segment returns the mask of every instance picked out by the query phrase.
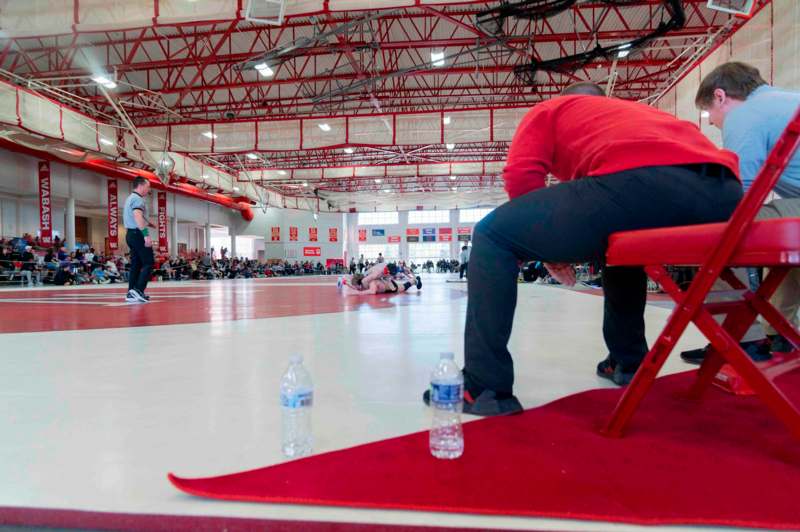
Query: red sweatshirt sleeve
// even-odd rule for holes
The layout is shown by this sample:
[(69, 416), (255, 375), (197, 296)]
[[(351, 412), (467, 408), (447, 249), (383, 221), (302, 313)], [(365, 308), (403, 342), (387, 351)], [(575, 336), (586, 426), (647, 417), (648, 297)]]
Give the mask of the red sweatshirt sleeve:
[(555, 140), (553, 136), (552, 119), (552, 112), (546, 104), (539, 104), (523, 118), (515, 133), (508, 153), (507, 160), (503, 173), (505, 188), (511, 200), (529, 192), (545, 186), (545, 180), (552, 166)]

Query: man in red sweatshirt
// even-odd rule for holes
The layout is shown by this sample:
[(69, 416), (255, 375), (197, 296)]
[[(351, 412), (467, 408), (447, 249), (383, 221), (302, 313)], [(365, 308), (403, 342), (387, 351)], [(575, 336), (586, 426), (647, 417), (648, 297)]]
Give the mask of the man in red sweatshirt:
[[(568, 87), (561, 96), (536, 105), (522, 120), (513, 138), (504, 172), (505, 187), (511, 200), (491, 213), (475, 226), (468, 282), (468, 303), (465, 334), (465, 412), (476, 415), (503, 415), (523, 409), (513, 393), (514, 374), (512, 357), (507, 348), (515, 310), (519, 261), (543, 261), (556, 279), (567, 285), (575, 283), (573, 263), (604, 260), (609, 235), (618, 231), (726, 221), (743, 195), (735, 154), (717, 148), (695, 125), (646, 105), (604, 96), (602, 88), (587, 82)], [(644, 321), (647, 278), (642, 268), (607, 268), (603, 268), (604, 312), (603, 332), (609, 355), (596, 367), (599, 375), (621, 385), (627, 385), (647, 352)], [(547, 174), (557, 177), (561, 184), (545, 188)]]

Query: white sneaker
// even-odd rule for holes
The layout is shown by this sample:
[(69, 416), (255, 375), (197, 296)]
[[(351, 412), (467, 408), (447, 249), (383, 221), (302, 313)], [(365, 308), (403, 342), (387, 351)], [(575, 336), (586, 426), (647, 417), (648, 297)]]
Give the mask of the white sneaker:
[(128, 290), (126, 301), (132, 302), (143, 303), (147, 303), (147, 300), (138, 293), (135, 289)]

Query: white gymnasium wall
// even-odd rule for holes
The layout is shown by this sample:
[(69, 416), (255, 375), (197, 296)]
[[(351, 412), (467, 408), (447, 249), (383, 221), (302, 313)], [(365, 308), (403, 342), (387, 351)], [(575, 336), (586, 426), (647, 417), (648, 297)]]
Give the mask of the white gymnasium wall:
[(773, 0), (701, 62), (661, 98), (655, 105), (660, 109), (675, 115), (679, 118), (698, 124), (703, 132), (717, 144), (721, 146), (721, 135), (718, 129), (700, 117), (700, 112), (694, 107), (694, 99), (701, 80), (718, 65), (728, 61), (742, 61), (757, 67), (766, 81), (778, 87), (796, 90), (800, 89), (800, 2), (796, 0)]
[[(358, 225), (358, 214), (352, 213), (346, 215), (347, 235), (348, 240), (346, 248), (348, 263), (351, 257), (359, 258), (358, 246), (362, 244), (389, 244), (388, 240), (389, 236), (400, 236), (399, 252), (401, 260), (408, 260), (409, 254), (409, 244), (406, 238), (406, 229), (411, 228), (420, 230), (420, 243), (422, 243), (422, 228), (436, 228), (438, 241), (439, 229), (443, 227), (452, 228), (452, 239), (450, 243), (450, 258), (457, 258), (463, 243), (458, 241), (458, 228), (469, 228), (474, 231), (475, 222), (459, 222), (459, 209), (451, 209), (450, 214), (450, 221), (446, 223), (440, 223), (408, 224), (408, 211), (402, 211), (398, 213), (399, 223), (395, 225)], [(367, 229), (367, 239), (364, 243), (358, 241), (358, 229)], [(373, 237), (371, 229), (385, 229), (385, 237)]]
[[(344, 236), (343, 215), (338, 213), (319, 213), (319, 220), (314, 220), (313, 213), (307, 210), (269, 208), (266, 213), (256, 208), (254, 221), (247, 223), (241, 222), (235, 227), (239, 235), (248, 235), (264, 237), (265, 259), (286, 259), (291, 262), (307, 260), (318, 261), (324, 264), (327, 259), (343, 258), (343, 246)], [(305, 247), (319, 247), (322, 254), (318, 257), (304, 257), (304, 251)], [(280, 242), (271, 242), (272, 227), (280, 227)], [(318, 240), (314, 243), (309, 240), (309, 227), (316, 227)], [(290, 241), (290, 227), (298, 227), (298, 241)], [(337, 228), (337, 242), (329, 242), (329, 228)]]

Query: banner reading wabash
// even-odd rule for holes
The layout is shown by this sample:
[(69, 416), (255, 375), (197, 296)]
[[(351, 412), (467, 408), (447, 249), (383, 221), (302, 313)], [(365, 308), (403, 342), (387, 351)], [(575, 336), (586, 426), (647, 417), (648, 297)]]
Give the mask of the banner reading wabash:
[(359, 242), (366, 242), (367, 240), (367, 230), (365, 229), (359, 229), (358, 232), (358, 238)]
[(165, 254), (168, 250), (167, 225), (167, 196), (166, 192), (158, 192), (158, 251)]
[(316, 227), (309, 227), (309, 241), (312, 242), (317, 242), (318, 240), (318, 228)]
[(280, 227), (271, 227), (271, 241), (274, 242), (280, 241)]
[(290, 241), (298, 241), (298, 237), (299, 231), (298, 227), (294, 227), (290, 226), (289, 229), (289, 236)]
[(118, 217), (119, 213), (118, 204), (118, 187), (117, 180), (113, 179), (109, 179), (107, 189), (108, 219), (108, 234), (109, 248), (116, 251), (119, 247), (118, 240)]
[(52, 244), (52, 212), (51, 189), (50, 166), (49, 161), (41, 161), (38, 163), (39, 177), (40, 222), (40, 239), (43, 244)]
[[(338, 242), (338, 228), (332, 227), (333, 228), (329, 228), (329, 242)], [(366, 232), (364, 235), (364, 239), (366, 240)]]

